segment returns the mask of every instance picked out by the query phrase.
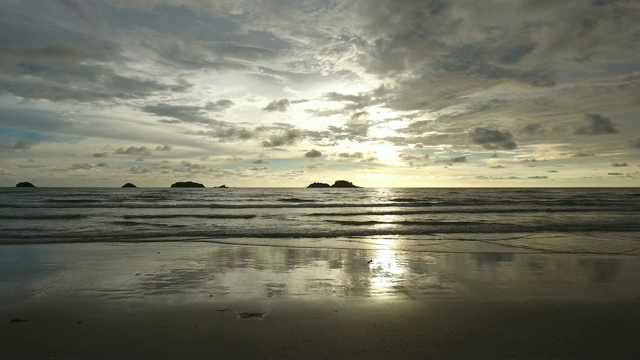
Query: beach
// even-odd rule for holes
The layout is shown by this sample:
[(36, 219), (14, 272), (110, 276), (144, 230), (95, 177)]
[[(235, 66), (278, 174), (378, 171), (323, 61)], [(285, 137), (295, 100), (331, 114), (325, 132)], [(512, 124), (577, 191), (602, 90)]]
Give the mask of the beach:
[(167, 242), (163, 243), (109, 243), (21, 245), (5, 245), (0, 248), (0, 284), (4, 292), (0, 304), (0, 337), (5, 345), (0, 348), (0, 358), (82, 359), (87, 358), (186, 358), (190, 359), (369, 358), (635, 358), (640, 356), (640, 346), (635, 338), (640, 330), (640, 284), (637, 280), (640, 264), (636, 255), (614, 255), (496, 252), (479, 249), (469, 252), (424, 252), (397, 250), (391, 245), (376, 249), (262, 246)]

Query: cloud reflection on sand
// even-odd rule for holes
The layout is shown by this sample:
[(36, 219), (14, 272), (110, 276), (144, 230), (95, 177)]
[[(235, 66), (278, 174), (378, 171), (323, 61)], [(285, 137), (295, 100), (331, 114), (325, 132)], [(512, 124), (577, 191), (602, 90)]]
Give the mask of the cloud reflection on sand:
[(80, 244), (4, 247), (0, 255), (0, 284), (3, 289), (2, 307), (18, 302), (68, 300), (88, 302), (99, 301), (135, 306), (152, 304), (193, 303), (220, 301), (301, 298), (311, 299), (356, 297), (374, 299), (413, 299), (427, 301), (434, 299), (463, 299), (470, 297), (494, 301), (508, 301), (558, 299), (594, 301), (608, 301), (637, 298), (640, 293), (640, 284), (635, 280), (640, 264), (635, 256), (489, 253), (431, 253), (396, 250), (393, 239), (379, 242), (377, 249), (340, 249), (286, 248), (262, 246), (233, 246), (214, 244)]

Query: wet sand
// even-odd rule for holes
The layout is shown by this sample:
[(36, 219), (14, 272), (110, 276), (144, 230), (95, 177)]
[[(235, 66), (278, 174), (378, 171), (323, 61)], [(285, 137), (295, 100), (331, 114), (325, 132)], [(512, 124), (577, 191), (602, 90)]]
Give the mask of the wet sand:
[(244, 359), (315, 358), (391, 358), (640, 358), (640, 281), (640, 259), (636, 256), (607, 255), (473, 252), (469, 253), (428, 253), (396, 251), (391, 247), (384, 249), (313, 249), (205, 244), (154, 243), (150, 244), (77, 244), (0, 246), (0, 340), (0, 358), (104, 358), (217, 358)]

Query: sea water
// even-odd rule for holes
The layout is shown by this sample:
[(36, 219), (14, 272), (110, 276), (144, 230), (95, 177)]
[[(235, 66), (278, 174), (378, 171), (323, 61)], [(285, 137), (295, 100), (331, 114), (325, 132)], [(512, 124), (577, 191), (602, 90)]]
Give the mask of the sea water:
[(640, 188), (369, 188), (347, 189), (263, 188), (0, 188), (0, 244), (116, 242), (215, 242), (235, 244), (308, 247), (367, 248), (393, 243), (400, 250), (451, 252), (470, 250), (469, 244), (482, 245), (490, 251), (631, 254), (640, 254)]

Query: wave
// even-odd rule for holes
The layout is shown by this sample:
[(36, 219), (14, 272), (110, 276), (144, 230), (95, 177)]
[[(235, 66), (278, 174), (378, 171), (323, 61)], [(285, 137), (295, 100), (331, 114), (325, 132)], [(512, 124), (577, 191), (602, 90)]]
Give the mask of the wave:
[[(388, 222), (371, 220), (359, 221), (330, 220), (329, 220), (325, 220), (326, 222), (333, 223), (341, 225), (356, 226), (386, 225), (403, 225), (414, 226), (437, 225), (456, 225), (460, 226), (467, 225), (481, 225), (486, 224), (480, 222), (458, 221), (391, 221)], [(491, 224), (495, 226), (495, 223)]]
[(105, 200), (91, 199), (44, 199), (43, 202), (48, 203), (100, 203), (104, 201)]
[[(516, 234), (530, 235), (534, 233), (539, 234), (571, 234), (583, 236), (599, 236), (596, 234), (625, 233), (636, 233), (640, 231), (640, 226), (602, 228), (601, 226), (593, 226), (585, 228), (581, 226), (555, 226), (540, 228), (533, 226), (511, 226), (507, 224), (501, 224), (497, 226), (460, 226), (453, 224), (446, 226), (429, 228), (419, 227), (362, 228), (330, 229), (319, 229), (315, 231), (310, 231), (303, 229), (293, 229), (289, 231), (270, 231), (266, 229), (256, 229), (248, 231), (235, 231), (231, 229), (218, 228), (194, 229), (187, 228), (174, 231), (169, 231), (174, 225), (144, 223), (132, 221), (112, 222), (113, 225), (119, 225), (123, 228), (114, 228), (102, 233), (89, 232), (79, 233), (70, 233), (63, 231), (48, 231), (44, 234), (38, 230), (32, 233), (22, 231), (10, 232), (3, 231), (0, 235), (0, 243), (5, 244), (58, 243), (131, 242), (129, 243), (164, 241), (216, 241), (216, 239), (314, 239), (344, 239), (363, 238), (379, 236), (426, 236), (437, 240), (444, 235), (470, 235), (472, 239), (481, 238), (488, 235), (491, 240), (497, 235)], [(156, 230), (144, 230), (143, 226), (148, 227)], [(130, 231), (134, 227), (140, 227), (140, 230)], [(286, 242), (281, 245), (287, 246)]]
[(417, 202), (421, 200), (410, 198), (394, 198), (389, 200), (389, 201), (394, 202), (404, 202), (408, 203)]
[(312, 202), (316, 202), (316, 200), (307, 199), (303, 199), (294, 197), (292, 198), (286, 198), (278, 199), (278, 201), (283, 202), (298, 202), (303, 203)]
[(87, 217), (86, 215), (78, 214), (47, 214), (45, 215), (0, 215), (0, 219), (5, 220), (73, 220), (82, 219)]
[(159, 219), (182, 218), (192, 218), (215, 219), (251, 219), (256, 217), (258, 215), (250, 214), (159, 214), (157, 215), (122, 215), (123, 219)]
[(640, 210), (627, 207), (619, 207), (621, 208), (610, 207), (605, 209), (601, 208), (538, 208), (533, 207), (529, 208), (505, 208), (499, 209), (493, 208), (472, 208), (458, 209), (452, 208), (421, 210), (401, 210), (379, 211), (345, 212), (335, 213), (336, 212), (309, 213), (303, 215), (310, 217), (326, 217), (369, 216), (380, 216), (391, 215), (395, 216), (404, 215), (445, 214), (474, 214), (529, 213), (574, 213), (603, 212), (607, 213), (614, 212), (632, 212)]
[(178, 228), (185, 228), (189, 226), (187, 225), (173, 224), (166, 224), (150, 223), (131, 221), (113, 221), (109, 223), (113, 225), (126, 226), (146, 226), (157, 227)]
[(301, 200), (286, 200), (279, 203), (257, 203), (239, 204), (205, 203), (180, 203), (176, 204), (107, 202), (98, 201), (94, 202), (77, 202), (49, 204), (32, 204), (14, 205), (6, 204), (1, 206), (13, 208), (34, 208), (49, 209), (54, 208), (75, 209), (111, 209), (115, 208), (132, 209), (284, 209), (313, 209), (382, 208), (387, 207), (416, 209), (418, 208), (433, 209), (438, 212), (467, 213), (481, 213), (490, 212), (494, 213), (523, 212), (552, 212), (623, 211), (640, 211), (640, 206), (633, 206), (636, 204), (610, 202), (591, 205), (585, 204), (575, 205), (547, 203), (549, 202), (525, 204), (517, 203), (512, 205), (501, 203), (466, 204), (454, 202), (444, 202), (436, 203), (432, 202), (378, 203), (317, 203), (313, 200)]

